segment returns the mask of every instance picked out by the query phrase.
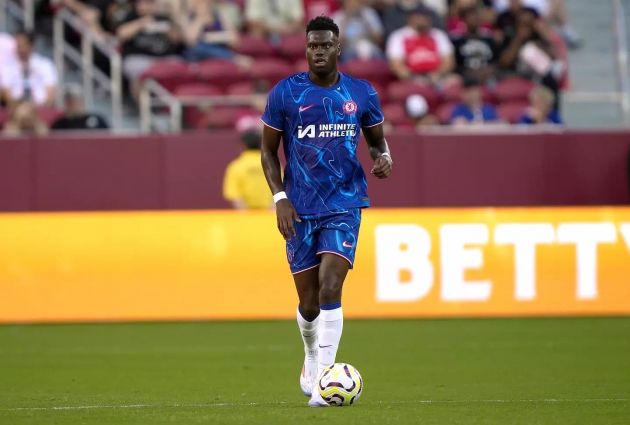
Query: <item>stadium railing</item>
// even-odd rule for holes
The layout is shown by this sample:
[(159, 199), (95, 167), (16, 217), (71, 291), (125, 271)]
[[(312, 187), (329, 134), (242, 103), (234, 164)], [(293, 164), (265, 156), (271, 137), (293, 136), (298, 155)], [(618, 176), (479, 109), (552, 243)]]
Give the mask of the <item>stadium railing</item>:
[[(122, 121), (122, 59), (117, 41), (113, 38), (107, 39), (99, 36), (88, 30), (78, 17), (65, 8), (55, 14), (53, 23), (54, 57), (60, 81), (64, 81), (66, 60), (81, 70), (82, 82), (85, 103), (88, 108), (93, 107), (96, 85), (108, 94), (111, 105), (111, 119), (113, 130), (120, 129)], [(94, 65), (94, 53), (96, 49), (109, 61), (110, 69), (110, 76)], [(79, 49), (68, 43), (65, 38), (67, 26), (81, 35)], [(63, 93), (59, 91), (59, 103)]]

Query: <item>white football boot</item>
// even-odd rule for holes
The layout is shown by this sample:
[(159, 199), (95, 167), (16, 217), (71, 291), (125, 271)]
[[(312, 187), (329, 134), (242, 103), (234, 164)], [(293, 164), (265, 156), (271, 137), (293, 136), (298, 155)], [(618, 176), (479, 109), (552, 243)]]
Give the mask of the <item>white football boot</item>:
[(319, 383), (315, 383), (311, 391), (311, 397), (308, 402), (308, 406), (311, 407), (329, 407), (329, 405), (321, 396), (318, 389)]
[[(312, 365), (312, 362), (307, 362), (305, 359), (300, 375), (300, 386), (301, 390), (306, 397), (311, 397), (313, 387), (315, 383), (315, 376), (317, 369), (317, 364)], [(314, 368), (315, 373), (311, 373)], [(311, 363), (310, 367), (306, 366)]]

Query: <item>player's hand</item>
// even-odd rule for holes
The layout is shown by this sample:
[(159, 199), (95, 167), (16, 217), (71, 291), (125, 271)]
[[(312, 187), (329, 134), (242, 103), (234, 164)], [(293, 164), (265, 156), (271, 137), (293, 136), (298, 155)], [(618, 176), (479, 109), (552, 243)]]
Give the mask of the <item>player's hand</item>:
[(393, 161), (389, 155), (380, 155), (375, 161), (371, 173), (378, 178), (381, 179), (387, 178), (392, 172)]
[(296, 235), (294, 224), (294, 222), (301, 222), (301, 221), (289, 199), (282, 199), (276, 203), (277, 224), (278, 228), (285, 240), (289, 240)]

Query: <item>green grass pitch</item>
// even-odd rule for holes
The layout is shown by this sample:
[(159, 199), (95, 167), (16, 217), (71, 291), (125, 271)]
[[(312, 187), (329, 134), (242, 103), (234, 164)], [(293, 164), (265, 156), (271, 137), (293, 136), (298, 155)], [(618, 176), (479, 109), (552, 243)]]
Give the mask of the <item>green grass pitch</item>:
[(338, 360), (354, 364), (364, 376), (365, 390), (357, 405), (345, 408), (309, 409), (297, 385), (303, 355), (298, 330), (293, 322), (249, 322), (0, 326), (0, 424), (253, 424), (396, 424), (535, 425), (630, 424), (630, 318), (584, 318), (580, 319), (525, 319), (369, 321), (347, 320)]

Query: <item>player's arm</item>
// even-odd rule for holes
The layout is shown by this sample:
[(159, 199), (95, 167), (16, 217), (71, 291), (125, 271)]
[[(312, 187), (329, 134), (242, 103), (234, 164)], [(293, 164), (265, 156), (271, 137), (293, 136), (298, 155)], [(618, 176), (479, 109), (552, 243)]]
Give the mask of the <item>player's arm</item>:
[[(266, 179), (273, 195), (284, 192), (281, 175), (281, 168), (278, 153), (282, 132), (265, 125), (263, 131), (261, 150), (261, 162)], [(294, 221), (300, 221), (300, 220), (291, 202), (286, 198), (276, 201), (277, 226), (283, 237), (287, 240), (295, 235)]]
[(386, 178), (391, 174), (393, 163), (387, 142), (384, 136), (382, 123), (374, 126), (366, 127), (362, 129), (363, 133), (369, 148), (370, 155), (374, 161), (374, 165), (371, 171), (371, 173), (380, 179)]

